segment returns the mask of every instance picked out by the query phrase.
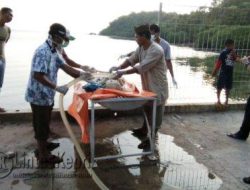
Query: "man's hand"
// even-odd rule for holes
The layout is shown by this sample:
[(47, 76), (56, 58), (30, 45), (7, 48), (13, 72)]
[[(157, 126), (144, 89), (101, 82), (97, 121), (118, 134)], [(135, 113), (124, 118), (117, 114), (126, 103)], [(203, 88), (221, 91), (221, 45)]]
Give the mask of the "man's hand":
[(176, 80), (174, 79), (176, 78), (172, 78), (172, 82), (175, 88), (178, 88), (178, 85)]
[(109, 71), (111, 73), (114, 71), (118, 71), (119, 69), (119, 67), (115, 66), (114, 66), (110, 68)]
[(125, 71), (119, 70), (118, 70), (113, 78), (114, 79), (118, 79), (122, 77), (122, 75), (126, 74), (125, 73)]
[(213, 70), (211, 74), (212, 77), (215, 77), (217, 74), (217, 70)]
[(126, 55), (121, 55), (117, 58), (119, 59), (117, 60), (125, 58), (126, 57), (128, 56)]
[(61, 86), (56, 86), (55, 90), (60, 93), (64, 95), (67, 93), (68, 89), (69, 88), (65, 85)]
[(221, 67), (222, 63), (223, 62), (219, 59), (217, 59), (215, 63), (215, 65), (211, 74), (213, 78), (215, 76), (216, 76), (217, 73)]
[(95, 69), (95, 68), (84, 65), (81, 65), (80, 68), (81, 69), (86, 72), (88, 72), (93, 73), (98, 71)]
[(80, 75), (81, 80), (87, 81), (87, 82), (92, 80), (94, 78), (92, 74), (88, 72), (81, 72)]

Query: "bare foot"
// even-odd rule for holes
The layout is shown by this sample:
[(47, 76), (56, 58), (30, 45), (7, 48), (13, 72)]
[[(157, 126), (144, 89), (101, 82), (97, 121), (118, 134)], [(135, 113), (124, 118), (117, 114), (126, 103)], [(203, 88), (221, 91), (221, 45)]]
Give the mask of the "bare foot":
[(222, 105), (220, 101), (217, 101), (216, 105), (217, 104), (218, 105)]
[(6, 112), (6, 110), (5, 109), (0, 107), (0, 112)]
[(222, 102), (217, 102), (215, 106), (217, 111), (223, 111), (224, 110), (224, 106), (220, 103)]

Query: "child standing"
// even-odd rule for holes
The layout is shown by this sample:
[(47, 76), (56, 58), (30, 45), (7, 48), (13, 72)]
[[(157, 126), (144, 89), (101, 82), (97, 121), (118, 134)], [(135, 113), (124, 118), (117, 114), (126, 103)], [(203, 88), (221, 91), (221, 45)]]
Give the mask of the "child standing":
[(215, 76), (218, 71), (220, 69), (217, 84), (217, 104), (220, 105), (221, 105), (220, 96), (222, 89), (225, 89), (226, 98), (225, 103), (225, 105), (228, 105), (228, 99), (231, 88), (232, 90), (233, 76), (233, 72), (234, 64), (237, 58), (237, 53), (235, 49), (234, 48), (234, 41), (231, 39), (227, 39), (225, 42), (225, 49), (222, 50), (216, 63), (214, 69), (212, 73), (212, 76)]

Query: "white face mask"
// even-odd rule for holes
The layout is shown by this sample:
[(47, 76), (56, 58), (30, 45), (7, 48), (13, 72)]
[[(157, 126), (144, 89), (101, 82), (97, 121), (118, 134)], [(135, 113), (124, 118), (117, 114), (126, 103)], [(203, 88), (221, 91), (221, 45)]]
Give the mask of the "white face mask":
[(63, 49), (62, 44), (58, 44), (55, 49), (57, 49), (55, 50), (59, 53), (62, 53), (63, 51)]
[(153, 42), (156, 38), (156, 37), (153, 33), (151, 36), (151, 40), (153, 40)]
[(160, 35), (158, 34), (160, 33), (156, 33), (151, 35), (151, 39), (155, 41), (156, 40), (158, 39)]
[(68, 46), (69, 42), (69, 41), (62, 40), (62, 43), (59, 43), (54, 40), (53, 39), (51, 35), (49, 35), (49, 39), (55, 44), (56, 44), (55, 50), (56, 49), (61, 52), (63, 48)]
[(56, 49), (58, 53), (62, 53), (64, 48), (68, 46), (69, 42), (70, 41), (63, 41), (63, 43), (61, 44), (57, 44)]

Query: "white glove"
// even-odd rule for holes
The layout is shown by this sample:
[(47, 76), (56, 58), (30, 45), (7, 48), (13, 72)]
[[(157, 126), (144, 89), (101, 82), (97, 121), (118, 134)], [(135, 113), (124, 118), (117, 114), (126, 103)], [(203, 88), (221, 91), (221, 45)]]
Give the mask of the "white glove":
[(115, 66), (114, 66), (110, 68), (109, 71), (111, 73), (114, 71), (118, 71), (119, 69), (119, 67)]
[(60, 93), (64, 95), (67, 93), (68, 89), (69, 88), (65, 85), (61, 86), (56, 86), (55, 90)]
[(125, 72), (126, 71), (121, 70), (117, 70), (117, 71), (114, 77), (112, 78), (114, 79), (118, 79), (122, 77), (123, 74), (124, 76)]
[(174, 79), (176, 78), (172, 78), (172, 82), (175, 88), (178, 88), (178, 85), (176, 80)]
[(92, 80), (94, 78), (92, 74), (88, 72), (80, 72), (80, 76), (81, 80), (87, 81), (87, 82)]

